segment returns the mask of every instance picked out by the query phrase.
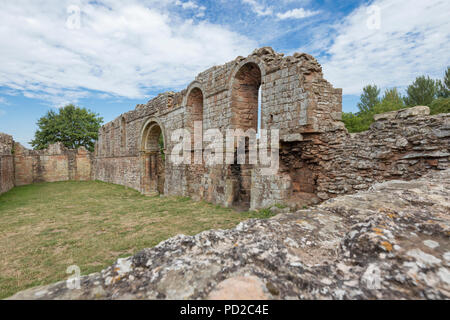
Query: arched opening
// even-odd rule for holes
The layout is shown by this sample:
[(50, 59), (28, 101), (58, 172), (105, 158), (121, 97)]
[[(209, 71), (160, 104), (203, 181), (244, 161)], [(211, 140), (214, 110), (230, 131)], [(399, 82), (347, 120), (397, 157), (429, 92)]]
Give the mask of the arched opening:
[(189, 119), (190, 123), (193, 126), (194, 121), (202, 121), (203, 119), (203, 95), (202, 91), (198, 88), (193, 88), (195, 89), (192, 89), (188, 97), (187, 102), (187, 111), (189, 115)]
[(142, 188), (144, 193), (149, 195), (164, 194), (165, 176), (165, 141), (164, 134), (158, 123), (154, 122), (150, 122), (145, 128), (143, 132), (142, 139), (141, 149), (143, 168), (143, 175)]
[(247, 63), (237, 72), (233, 81), (232, 90), (232, 114), (233, 112), (232, 124), (235, 129), (241, 129), (245, 130), (252, 129), (258, 130), (258, 120), (260, 112), (259, 111), (260, 89), (262, 81), (262, 76), (261, 71), (258, 65), (254, 63)]
[[(203, 137), (203, 117), (204, 97), (201, 89), (196, 87), (191, 90), (187, 99), (187, 128), (191, 133), (191, 142), (193, 147), (192, 152), (202, 153), (202, 144), (201, 144)], [(195, 123), (198, 122), (202, 124), (195, 130)]]
[[(232, 91), (231, 104), (232, 118), (231, 123), (233, 129), (240, 129), (246, 132), (251, 129), (259, 136), (262, 120), (262, 105), (261, 107), (262, 95), (261, 87), (262, 81), (262, 72), (258, 65), (254, 63), (247, 63), (238, 70), (232, 83)], [(251, 183), (253, 166), (249, 164), (249, 148), (250, 139), (246, 137), (245, 148), (246, 154), (245, 158), (246, 160), (245, 164), (237, 164), (237, 149), (235, 152), (235, 164), (231, 165), (229, 173), (231, 178), (233, 188), (232, 193), (232, 206), (241, 210), (248, 210), (250, 206), (252, 184)]]

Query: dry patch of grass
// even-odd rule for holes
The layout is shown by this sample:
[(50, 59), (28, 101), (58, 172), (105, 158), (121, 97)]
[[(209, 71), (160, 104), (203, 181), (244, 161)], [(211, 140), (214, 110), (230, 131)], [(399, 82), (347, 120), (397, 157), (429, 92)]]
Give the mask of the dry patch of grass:
[(0, 300), (25, 289), (67, 279), (66, 269), (72, 265), (78, 265), (84, 275), (99, 271), (113, 263), (118, 258), (132, 255), (145, 248), (152, 247), (165, 240), (178, 234), (194, 235), (205, 230), (230, 228), (249, 218), (268, 218), (270, 211), (241, 213), (202, 202), (195, 202), (187, 198), (165, 197), (145, 197), (134, 191), (120, 186), (98, 182), (60, 182), (39, 184), (16, 188), (0, 197)]

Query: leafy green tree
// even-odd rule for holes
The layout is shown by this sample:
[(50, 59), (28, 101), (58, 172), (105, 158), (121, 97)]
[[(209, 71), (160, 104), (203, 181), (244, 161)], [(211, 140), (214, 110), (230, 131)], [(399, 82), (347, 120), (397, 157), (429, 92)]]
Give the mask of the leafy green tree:
[(447, 67), (447, 68), (444, 78), (444, 84), (447, 90), (449, 91), (450, 89), (450, 67)]
[(450, 67), (447, 67), (447, 69), (444, 79), (444, 83), (447, 89), (450, 90)]
[(391, 89), (387, 89), (384, 94), (383, 99), (382, 97), (381, 102), (374, 107), (374, 113), (372, 114), (378, 114), (388, 112), (405, 108), (405, 105), (402, 97), (398, 91), (396, 87)]
[(438, 97), (441, 98), (449, 98), (450, 96), (450, 67), (448, 67), (445, 74), (443, 81), (438, 80), (438, 84), (439, 88)]
[(343, 121), (347, 129), (350, 133), (353, 133), (367, 131), (370, 127), (374, 120), (373, 119), (373, 113), (371, 112), (368, 112), (364, 113), (360, 113), (356, 114), (352, 113), (343, 113), (342, 121)]
[(448, 67), (443, 80), (434, 80), (424, 76), (416, 78), (415, 82), (407, 88), (407, 95), (403, 98), (396, 88), (386, 90), (381, 100), (378, 98), (379, 90), (376, 85), (366, 86), (361, 97), (361, 101), (358, 105), (360, 112), (356, 113), (343, 113), (343, 121), (350, 133), (359, 132), (368, 130), (374, 121), (373, 115), (421, 105), (429, 106), (432, 115), (444, 113), (450, 113), (450, 67)]
[(431, 103), (430, 108), (431, 115), (434, 115), (444, 113), (450, 113), (450, 98), (440, 98), (435, 100)]
[(158, 144), (159, 142), (160, 152), (162, 156), (162, 159), (165, 160), (165, 152), (164, 137), (162, 133), (161, 132), (159, 139)]
[(363, 92), (361, 96), (360, 101), (357, 105), (360, 111), (360, 113), (365, 113), (373, 111), (375, 106), (379, 103), (380, 103), (379, 95), (380, 93), (380, 89), (375, 85), (369, 85), (363, 88)]
[(407, 96), (404, 97), (404, 101), (407, 107), (412, 107), (421, 105), (424, 106), (430, 106), (434, 99), (436, 99), (439, 91), (439, 86), (436, 80), (430, 78), (428, 77), (422, 76), (417, 78), (412, 85), (408, 86), (407, 91)]
[(98, 138), (98, 131), (104, 119), (98, 115), (84, 108), (80, 108), (71, 104), (62, 108), (57, 112), (53, 110), (48, 111), (46, 115), (38, 120), (37, 124), (39, 129), (36, 131), (34, 140), (30, 142), (34, 149), (39, 150), (47, 148), (51, 144), (58, 142), (63, 143), (67, 148), (76, 149), (82, 146), (90, 151), (94, 151), (95, 142)]
[[(376, 104), (372, 107), (366, 109), (356, 114), (350, 113), (343, 113), (343, 121), (345, 124), (348, 131), (352, 133), (365, 131), (369, 129), (371, 125), (374, 121), (374, 115), (377, 114), (401, 109), (405, 107), (403, 100), (396, 87), (392, 89), (387, 89), (384, 94), (381, 100)], [(369, 96), (368, 92), (376, 93), (372, 88), (366, 90), (364, 96)]]

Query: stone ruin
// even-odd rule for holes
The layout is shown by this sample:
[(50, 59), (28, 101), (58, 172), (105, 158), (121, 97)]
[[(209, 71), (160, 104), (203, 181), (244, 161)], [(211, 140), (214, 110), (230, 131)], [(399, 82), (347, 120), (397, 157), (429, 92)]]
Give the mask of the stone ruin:
[[(42, 151), (27, 150), (14, 142), (11, 136), (0, 134), (0, 194), (15, 186), (41, 181), (82, 180), (94, 179), (130, 187), (149, 195), (157, 194), (187, 196), (243, 210), (271, 207), (283, 211), (277, 217), (267, 220), (249, 220), (230, 230), (211, 230), (192, 237), (180, 235), (126, 259), (120, 259), (112, 266), (98, 273), (81, 278), (81, 290), (69, 290), (65, 282), (17, 293), (12, 299), (340, 299), (448, 299), (450, 295), (449, 197), (450, 183), (450, 114), (430, 115), (429, 107), (421, 106), (377, 115), (369, 131), (350, 135), (341, 120), (342, 92), (323, 79), (321, 67), (313, 57), (303, 53), (285, 57), (269, 48), (261, 48), (246, 58), (240, 57), (222, 66), (216, 66), (202, 73), (184, 91), (164, 93), (100, 128), (99, 140), (92, 155), (85, 150), (68, 150), (59, 144)], [(271, 175), (263, 174), (265, 166), (257, 164), (233, 164), (209, 165), (194, 163), (173, 164), (169, 156), (176, 144), (170, 138), (177, 129), (187, 128), (189, 135), (196, 136), (195, 123), (202, 122), (202, 132), (212, 129), (258, 129), (258, 117), (263, 129), (279, 129), (280, 145), (274, 149), (279, 156), (279, 170)], [(194, 144), (193, 156), (204, 148)], [(287, 204), (288, 208), (278, 209), (275, 204)], [(322, 204), (304, 209), (309, 204)]]
[(67, 149), (62, 143), (51, 144), (47, 150), (28, 150), (19, 143), (13, 141), (12, 137), (8, 135), (0, 133), (0, 194), (8, 191), (15, 186), (21, 186), (43, 182), (53, 182), (74, 180), (75, 181), (87, 181), (92, 180), (92, 154), (83, 147), (76, 150)]
[(14, 181), (14, 161), (12, 153), (13, 148), (14, 144), (13, 138), (11, 136), (0, 133), (0, 194), (1, 194), (13, 188), (15, 184)]
[[(409, 180), (417, 178), (431, 170), (443, 170), (450, 166), (450, 116), (446, 114), (430, 116), (428, 107), (417, 107), (376, 116), (376, 121), (368, 132), (349, 134), (342, 121), (342, 89), (336, 89), (324, 79), (320, 64), (310, 55), (297, 53), (287, 57), (267, 47), (254, 51), (248, 58), (238, 57), (233, 61), (204, 71), (182, 92), (166, 92), (101, 127), (94, 154), (90, 154), (85, 150), (67, 150), (61, 145), (52, 146), (46, 151), (30, 151), (13, 142), (10, 136), (2, 135), (0, 141), (1, 192), (9, 190), (12, 186), (44, 181), (79, 180), (99, 180), (129, 187), (149, 195), (159, 194), (189, 197), (243, 210), (266, 208), (278, 204), (285, 204), (296, 208), (318, 203), (337, 196), (367, 190), (373, 183), (397, 179)], [(264, 164), (228, 164), (210, 165), (194, 162), (197, 152), (206, 153), (205, 145), (193, 145), (191, 163), (174, 164), (169, 156), (177, 143), (172, 141), (172, 135), (179, 129), (186, 129), (194, 138), (194, 125), (201, 121), (200, 136), (212, 128), (224, 133), (228, 129), (256, 130), (279, 130), (279, 149), (274, 149), (279, 157), (279, 170), (269, 175), (263, 174)], [(235, 152), (236, 146), (230, 151), (223, 145), (224, 157)]]
[[(131, 187), (145, 194), (157, 194), (185, 196), (243, 210), (264, 208), (279, 204), (301, 207), (342, 195), (367, 189), (372, 183), (401, 178), (407, 180), (419, 177), (428, 171), (446, 169), (450, 161), (450, 119), (448, 115), (430, 116), (428, 107), (420, 107), (378, 116), (377, 121), (368, 132), (349, 135), (342, 121), (342, 89), (336, 89), (323, 78), (321, 66), (311, 55), (297, 53), (287, 58), (268, 47), (255, 50), (248, 58), (240, 57), (224, 65), (213, 67), (199, 74), (186, 89), (178, 93), (167, 92), (108, 123), (101, 129), (94, 157), (93, 172), (95, 179)], [(194, 136), (194, 121), (202, 121), (202, 132), (216, 128), (225, 133), (226, 129), (258, 130), (258, 117), (264, 130), (278, 129), (280, 137), (280, 170), (270, 175), (261, 174), (265, 165), (235, 164), (206, 165), (194, 163), (175, 165), (161, 153), (158, 139), (162, 136), (166, 156), (175, 148), (171, 136), (178, 129), (186, 128)]]

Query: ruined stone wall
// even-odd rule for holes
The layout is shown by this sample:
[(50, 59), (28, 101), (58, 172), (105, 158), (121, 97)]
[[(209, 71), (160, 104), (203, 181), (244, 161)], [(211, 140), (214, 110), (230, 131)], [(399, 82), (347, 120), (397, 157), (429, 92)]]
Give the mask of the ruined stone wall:
[[(122, 185), (130, 187), (145, 193), (145, 190), (142, 180), (144, 177), (144, 160), (142, 156), (143, 149), (142, 145), (142, 135), (146, 124), (158, 123), (162, 130), (162, 134), (165, 136), (176, 129), (183, 127), (184, 109), (179, 106), (170, 105), (177, 94), (167, 93), (159, 96), (146, 105), (139, 105), (136, 109), (125, 114), (102, 127), (99, 133), (99, 140), (96, 147), (94, 163), (94, 178), (98, 180)], [(170, 178), (177, 181), (173, 182), (174, 187), (181, 186), (182, 182), (174, 171)], [(165, 148), (171, 147), (170, 140), (166, 136), (164, 140), (170, 145)], [(177, 194), (176, 189), (172, 189), (172, 194)], [(170, 166), (167, 160), (165, 166)]]
[(44, 150), (28, 150), (18, 143), (14, 142), (11, 136), (0, 133), (0, 194), (8, 191), (15, 186), (21, 186), (41, 182), (53, 182), (73, 180), (78, 181), (87, 181), (92, 179), (93, 175), (92, 169), (93, 155), (84, 148), (76, 150), (70, 150), (66, 148), (60, 143), (55, 144)]
[(15, 144), (14, 161), (15, 168), (14, 175), (14, 185), (19, 186), (42, 182), (52, 182), (73, 180), (78, 181), (84, 181), (91, 180), (92, 176), (92, 154), (83, 148), (76, 150), (70, 150), (66, 148), (60, 143), (52, 145), (47, 150), (29, 150), (17, 143)]
[(12, 155), (14, 143), (12, 137), (6, 134), (0, 133), (0, 194), (8, 191), (14, 187), (14, 166), (13, 155)]
[[(332, 198), (338, 195), (349, 194), (368, 189), (373, 183), (392, 180), (410, 180), (415, 179), (432, 170), (444, 170), (450, 168), (450, 114), (431, 115), (428, 107), (417, 107), (383, 114), (375, 116), (376, 121), (371, 127), (369, 131), (349, 135), (345, 129), (339, 129), (311, 137), (310, 141), (297, 142), (292, 144), (285, 144), (281, 151), (283, 164), (282, 169), (286, 179), (286, 200), (294, 196), (297, 190), (314, 194), (317, 198), (311, 195), (308, 200), (318, 201)], [(297, 181), (303, 181), (300, 186), (294, 186)]]
[[(159, 126), (163, 134), (166, 153), (171, 153), (175, 143), (171, 141), (171, 135), (177, 129), (185, 128), (194, 135), (194, 121), (202, 121), (202, 129), (203, 133), (210, 129), (219, 129), (224, 135), (227, 129), (257, 129), (258, 99), (258, 89), (261, 89), (261, 129), (279, 129), (282, 141), (302, 141), (305, 136), (329, 130), (339, 125), (342, 112), (342, 90), (333, 88), (323, 77), (321, 67), (311, 55), (297, 53), (288, 57), (274, 52), (270, 47), (256, 50), (247, 58), (240, 57), (221, 66), (215, 66), (199, 74), (186, 90), (176, 93), (171, 92), (165, 93), (108, 123), (100, 130), (94, 164), (95, 179), (128, 186), (144, 193), (152, 193), (152, 185), (158, 185), (151, 180), (162, 174), (158, 171), (155, 177), (152, 168), (156, 151), (147, 141), (154, 122)], [(239, 166), (221, 165), (209, 166), (194, 164), (173, 165), (166, 156), (164, 175), (164, 194), (189, 196), (228, 206), (234, 206), (236, 202), (242, 201), (245, 207), (258, 207), (259, 203), (251, 204), (252, 180), (273, 180), (276, 185), (285, 178), (281, 175), (258, 177), (258, 166)], [(270, 189), (263, 192), (275, 194), (276, 190)], [(206, 149), (204, 144), (200, 150)]]
[[(221, 66), (215, 66), (199, 74), (185, 91), (165, 93), (108, 123), (100, 130), (94, 163), (94, 175), (95, 179), (131, 187), (145, 194), (158, 194), (186, 196), (244, 210), (266, 208), (282, 202), (298, 206), (314, 204), (340, 194), (352, 193), (366, 189), (374, 182), (397, 179), (414, 179), (431, 170), (447, 169), (449, 162), (448, 117), (444, 115), (430, 117), (428, 107), (419, 107), (378, 116), (376, 122), (368, 132), (349, 135), (342, 121), (342, 89), (336, 89), (323, 78), (321, 66), (311, 55), (297, 53), (287, 58), (268, 47), (255, 50), (248, 58), (240, 57)], [(172, 134), (178, 129), (186, 129), (191, 137), (204, 135), (208, 129), (217, 129), (225, 136), (227, 129), (257, 130), (259, 102), (261, 106), (261, 129), (278, 129), (280, 134), (280, 170), (270, 175), (263, 174), (264, 166), (260, 163), (256, 165), (221, 164), (210, 166), (204, 164), (172, 164), (168, 156), (179, 141), (172, 141)], [(191, 142), (193, 156), (198, 151), (205, 152), (209, 143), (198, 146)], [(161, 153), (158, 143), (159, 135), (163, 137), (165, 158)], [(194, 130), (195, 121), (202, 121), (200, 133)], [(224, 143), (224, 152), (234, 154), (235, 150), (228, 151)]]
[(347, 136), (340, 148), (333, 148), (333, 144), (328, 149), (329, 155), (322, 158), (322, 172), (317, 182), (319, 195), (322, 199), (326, 199), (325, 193), (332, 195), (355, 192), (366, 189), (375, 182), (390, 180), (409, 180), (416, 179), (431, 170), (444, 170), (449, 168), (450, 162), (450, 114), (443, 114), (429, 117), (430, 110), (426, 107), (417, 107), (377, 116), (377, 120), (367, 132)]

